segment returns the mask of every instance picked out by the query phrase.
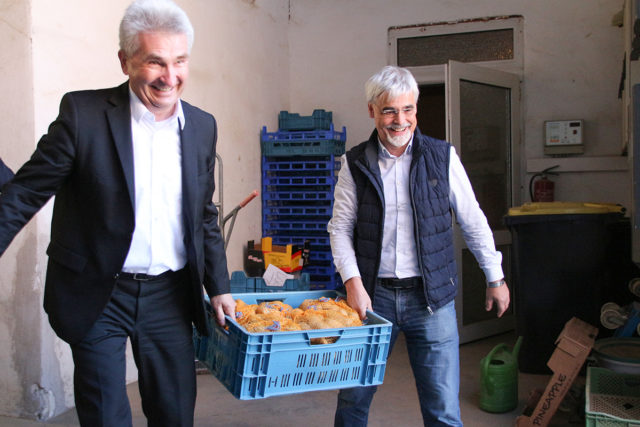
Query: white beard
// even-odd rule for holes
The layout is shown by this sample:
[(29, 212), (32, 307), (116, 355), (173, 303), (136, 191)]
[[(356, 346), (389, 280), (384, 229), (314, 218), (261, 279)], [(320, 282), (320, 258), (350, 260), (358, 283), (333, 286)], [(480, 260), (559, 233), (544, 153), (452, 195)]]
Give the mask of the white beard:
[(409, 132), (405, 134), (393, 137), (387, 132), (387, 139), (389, 143), (395, 147), (399, 148), (402, 147), (408, 143), (411, 138), (411, 133)]

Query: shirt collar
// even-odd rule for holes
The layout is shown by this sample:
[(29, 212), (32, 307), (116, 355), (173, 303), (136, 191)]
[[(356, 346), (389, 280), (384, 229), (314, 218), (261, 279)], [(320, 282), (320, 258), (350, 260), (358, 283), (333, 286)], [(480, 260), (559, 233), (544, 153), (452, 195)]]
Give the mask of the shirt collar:
[(378, 142), (380, 156), (387, 158), (396, 158), (401, 157), (408, 153), (412, 153), (412, 149), (413, 139), (414, 135), (412, 134), (411, 138), (407, 146), (407, 147), (401, 156), (395, 156), (390, 153), (389, 152), (382, 143), (379, 137), (377, 138)]
[[(129, 86), (130, 102), (130, 106), (132, 118), (137, 122), (140, 122), (147, 114), (152, 121), (156, 120), (155, 119), (152, 114), (132, 90)], [(185, 125), (185, 121), (184, 114), (182, 107), (181, 101), (182, 100), (178, 99), (174, 113), (168, 120), (171, 120), (177, 118), (179, 122), (181, 131), (183, 130)]]

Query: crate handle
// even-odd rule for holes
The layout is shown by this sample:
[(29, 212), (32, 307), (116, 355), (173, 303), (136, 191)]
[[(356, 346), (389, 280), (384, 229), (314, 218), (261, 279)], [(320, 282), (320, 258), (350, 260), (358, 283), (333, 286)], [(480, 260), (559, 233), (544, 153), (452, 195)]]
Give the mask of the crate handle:
[(308, 344), (313, 346), (320, 345), (328, 345), (337, 343), (340, 339), (344, 331), (337, 331), (328, 333), (324, 331), (306, 331)]

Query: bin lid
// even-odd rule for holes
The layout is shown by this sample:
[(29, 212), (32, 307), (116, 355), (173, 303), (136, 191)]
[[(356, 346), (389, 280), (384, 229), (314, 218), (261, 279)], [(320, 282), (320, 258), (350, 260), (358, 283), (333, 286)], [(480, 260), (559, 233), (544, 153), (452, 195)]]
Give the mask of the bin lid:
[(508, 212), (508, 216), (532, 215), (547, 215), (570, 214), (602, 214), (615, 213), (624, 214), (624, 207), (620, 205), (611, 203), (570, 202), (532, 202), (526, 203), (519, 207), (510, 208)]

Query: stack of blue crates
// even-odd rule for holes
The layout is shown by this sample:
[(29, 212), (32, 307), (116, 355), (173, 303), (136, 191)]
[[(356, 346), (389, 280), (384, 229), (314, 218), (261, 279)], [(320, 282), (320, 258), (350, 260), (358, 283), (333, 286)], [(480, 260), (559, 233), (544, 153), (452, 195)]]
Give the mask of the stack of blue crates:
[(327, 224), (331, 217), (333, 208), (333, 195), (340, 165), (339, 156), (345, 153), (346, 127), (342, 127), (342, 132), (335, 130), (332, 121), (332, 113), (324, 110), (314, 110), (312, 116), (302, 116), (284, 111), (279, 112), (278, 132), (268, 132), (264, 126), (260, 134), (262, 157), (262, 231), (264, 237), (272, 237), (273, 244), (279, 245), (311, 243), (309, 264), (302, 270), (310, 275), (311, 290), (335, 289), (341, 285), (331, 253)]

